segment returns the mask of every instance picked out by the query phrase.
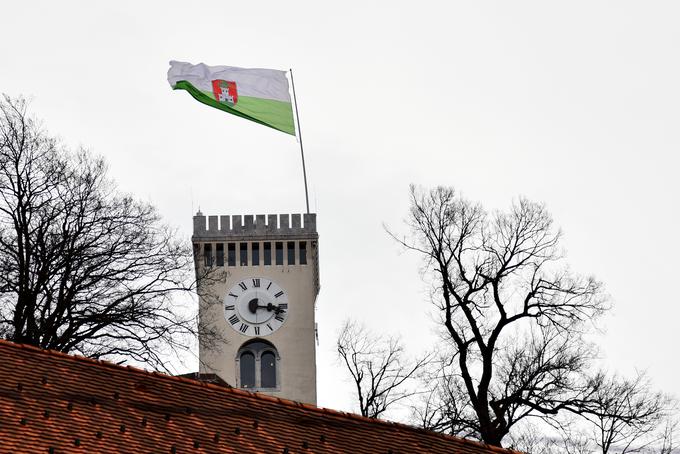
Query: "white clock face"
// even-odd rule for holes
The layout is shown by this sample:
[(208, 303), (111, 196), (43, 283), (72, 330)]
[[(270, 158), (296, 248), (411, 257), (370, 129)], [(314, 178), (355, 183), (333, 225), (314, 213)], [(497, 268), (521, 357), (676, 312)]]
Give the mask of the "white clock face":
[(228, 325), (241, 334), (249, 336), (266, 336), (280, 328), (285, 322), (288, 315), (288, 300), (287, 295), (281, 287), (271, 280), (264, 278), (253, 277), (242, 280), (230, 288), (224, 299), (224, 314)]

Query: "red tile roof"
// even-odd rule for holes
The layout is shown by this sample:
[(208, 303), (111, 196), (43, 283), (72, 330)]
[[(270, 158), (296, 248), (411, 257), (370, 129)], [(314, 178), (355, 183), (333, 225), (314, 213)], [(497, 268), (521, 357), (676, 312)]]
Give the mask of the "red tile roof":
[(0, 340), (0, 452), (25, 453), (267, 453), (394, 453), (457, 453), (466, 454), (511, 453), (506, 450), (394, 423), (374, 420), (277, 398), (113, 364), (7, 342)]

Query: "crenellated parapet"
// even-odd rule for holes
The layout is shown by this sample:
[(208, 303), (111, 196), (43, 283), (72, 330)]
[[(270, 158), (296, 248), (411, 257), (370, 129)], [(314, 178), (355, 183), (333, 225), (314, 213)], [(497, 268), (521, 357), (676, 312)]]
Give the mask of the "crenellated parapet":
[(199, 212), (193, 217), (193, 241), (220, 239), (245, 240), (253, 238), (288, 238), (292, 239), (299, 238), (317, 238), (316, 221), (316, 213), (300, 214), (223, 215), (219, 216), (215, 215), (206, 216)]

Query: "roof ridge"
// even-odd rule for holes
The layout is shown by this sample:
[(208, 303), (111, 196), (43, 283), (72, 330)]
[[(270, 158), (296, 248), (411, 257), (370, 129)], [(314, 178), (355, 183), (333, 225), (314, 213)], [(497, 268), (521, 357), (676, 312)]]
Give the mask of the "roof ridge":
[(126, 370), (140, 375), (174, 381), (194, 386), (198, 386), (222, 392), (237, 394), (246, 397), (275, 402), (289, 407), (302, 408), (311, 411), (337, 417), (345, 418), (358, 419), (370, 424), (385, 425), (417, 432), (424, 433), (458, 441), (462, 443), (483, 447), (501, 453), (519, 453), (519, 451), (494, 446), (478, 441), (467, 439), (398, 422), (366, 417), (358, 414), (323, 407), (259, 393), (242, 390), (237, 388), (221, 386), (192, 379), (171, 375), (157, 371), (151, 371), (130, 365), (124, 366), (107, 361), (90, 358), (81, 355), (69, 354), (57, 350), (47, 349), (28, 344), (23, 344), (0, 339), (0, 347), (6, 347), (21, 350), (29, 350), (37, 353), (59, 357), (70, 361), (87, 363), (96, 366), (121, 370)]

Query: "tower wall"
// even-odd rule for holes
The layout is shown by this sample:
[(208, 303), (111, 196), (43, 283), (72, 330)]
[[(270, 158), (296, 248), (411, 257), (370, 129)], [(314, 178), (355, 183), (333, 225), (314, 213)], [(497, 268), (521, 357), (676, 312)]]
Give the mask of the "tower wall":
[[(261, 338), (274, 345), (279, 353), (278, 370), (278, 389), (261, 391), (276, 396), (316, 404), (316, 376), (315, 343), (316, 339), (315, 304), (319, 289), (318, 240), (315, 214), (292, 214), (204, 216), (199, 212), (194, 218), (194, 230), (192, 240), (194, 245), (196, 272), (199, 283), (199, 317), (203, 326), (214, 330), (220, 339), (214, 343), (212, 337), (205, 337), (199, 341), (200, 372), (205, 373), (215, 373), (232, 386), (239, 386), (239, 371), (236, 359), (240, 346), (256, 337), (244, 335), (231, 328), (224, 316), (225, 297), (231, 287), (242, 280), (259, 277), (272, 280), (287, 292), (289, 304), (288, 316), (283, 326), (276, 331)], [(264, 242), (271, 242), (273, 248), (277, 241), (295, 243), (295, 258), (300, 258), (300, 242), (305, 242), (307, 249), (307, 263), (289, 264), (285, 249), (283, 265), (264, 265), (263, 254)], [(236, 263), (230, 267), (226, 256), (229, 242), (236, 245)], [(240, 243), (248, 243), (247, 265), (241, 266), (238, 250)], [(221, 243), (225, 255), (224, 265), (218, 266), (215, 259), (216, 245)], [(259, 265), (253, 265), (252, 243), (259, 243), (260, 259)], [(206, 261), (204, 250), (206, 244), (211, 245), (213, 257)]]

